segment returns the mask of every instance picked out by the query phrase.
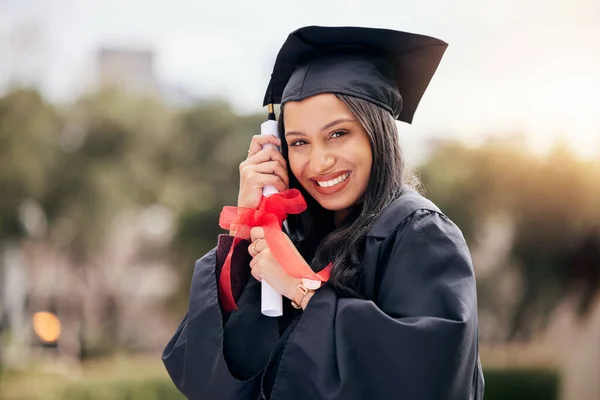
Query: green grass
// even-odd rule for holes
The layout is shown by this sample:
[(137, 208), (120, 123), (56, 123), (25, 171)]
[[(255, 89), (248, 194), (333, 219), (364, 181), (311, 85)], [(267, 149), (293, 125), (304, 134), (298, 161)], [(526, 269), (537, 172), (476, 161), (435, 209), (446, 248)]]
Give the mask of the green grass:
[(158, 356), (116, 356), (110, 358), (85, 362), (81, 368), (76, 366), (44, 365), (39, 364), (28, 368), (23, 371), (5, 371), (0, 377), (0, 400), (179, 400), (183, 399), (169, 378)]
[[(81, 368), (41, 365), (33, 366), (22, 372), (6, 371), (0, 376), (0, 400), (184, 400), (169, 378), (158, 356), (118, 356), (84, 363)], [(559, 375), (554, 368), (488, 368), (484, 372), (486, 381), (485, 400), (558, 400), (560, 379)]]
[(486, 383), (484, 400), (557, 400), (559, 395), (560, 376), (555, 370), (547, 369), (530, 369), (521, 368), (517, 369), (493, 369), (484, 371)]

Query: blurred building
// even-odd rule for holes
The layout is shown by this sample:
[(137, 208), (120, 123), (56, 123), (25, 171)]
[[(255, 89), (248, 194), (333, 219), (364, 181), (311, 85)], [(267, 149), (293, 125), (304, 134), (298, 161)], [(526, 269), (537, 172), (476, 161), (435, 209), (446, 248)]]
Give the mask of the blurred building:
[(48, 51), (47, 33), (41, 23), (34, 19), (26, 19), (5, 27), (0, 26), (0, 90), (5, 90), (14, 87), (39, 87), (43, 82), (47, 67)]
[(155, 51), (148, 49), (103, 48), (98, 51), (96, 58), (96, 68), (98, 72), (98, 84), (100, 88), (109, 88), (121, 90), (129, 93), (159, 98), (170, 106), (179, 107), (185, 107), (195, 104), (199, 99), (183, 87), (163, 82), (157, 77), (155, 68), (156, 56)]
[(155, 55), (153, 51), (149, 50), (120, 49), (116, 48), (104, 48), (99, 51), (97, 55), (98, 83), (101, 88), (115, 88), (129, 92), (134, 93), (154, 96), (158, 94), (159, 89), (159, 85), (155, 75)]

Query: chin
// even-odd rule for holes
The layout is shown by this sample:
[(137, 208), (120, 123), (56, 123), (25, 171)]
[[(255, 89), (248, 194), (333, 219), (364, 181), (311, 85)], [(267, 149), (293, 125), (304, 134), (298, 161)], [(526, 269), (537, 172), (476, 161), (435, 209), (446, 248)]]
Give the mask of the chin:
[(355, 203), (354, 199), (342, 198), (336, 198), (338, 199), (330, 198), (331, 199), (324, 198), (318, 194), (312, 194), (311, 192), (311, 196), (325, 209), (331, 211), (339, 211), (346, 210), (352, 208)]
[[(302, 182), (304, 190), (320, 205), (325, 209), (333, 212), (338, 211), (348, 210), (358, 203), (361, 197), (357, 192), (357, 189), (351, 185), (345, 188), (337, 194), (325, 194), (317, 192), (315, 189), (312, 182)], [(308, 184), (311, 187), (307, 188)]]

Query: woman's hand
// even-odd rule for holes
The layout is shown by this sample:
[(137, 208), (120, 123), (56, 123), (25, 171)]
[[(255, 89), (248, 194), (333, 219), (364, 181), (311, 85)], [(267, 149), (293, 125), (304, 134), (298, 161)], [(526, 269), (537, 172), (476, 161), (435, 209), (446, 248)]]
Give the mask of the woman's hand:
[[(264, 236), (264, 229), (261, 227), (255, 227), (250, 230), (252, 244), (248, 248), (249, 253), (253, 258), (250, 264), (252, 277), (260, 281), (265, 280), (274, 290), (291, 300), (293, 300), (296, 293), (297, 287), (301, 282), (301, 278), (295, 278), (289, 275), (277, 261), (269, 248)], [(295, 247), (289, 238), (286, 235), (286, 239), (295, 251)]]
[(289, 183), (287, 168), (287, 164), (284, 158), (276, 149), (269, 146), (262, 148), (267, 144), (271, 144), (275, 146), (281, 146), (280, 138), (269, 135), (256, 135), (252, 138), (248, 153), (248, 158), (241, 163), (239, 167), (240, 175), (240, 187), (238, 197), (238, 207), (257, 208), (262, 197), (262, 190), (264, 186), (271, 185), (275, 186), (280, 192), (288, 189)]

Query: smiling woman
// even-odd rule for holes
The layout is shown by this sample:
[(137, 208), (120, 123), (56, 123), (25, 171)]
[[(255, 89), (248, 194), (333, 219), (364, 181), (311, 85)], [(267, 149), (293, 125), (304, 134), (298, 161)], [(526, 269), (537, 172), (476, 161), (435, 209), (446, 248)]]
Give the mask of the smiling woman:
[(287, 156), (292, 174), (306, 191), (325, 209), (333, 211), (338, 225), (353, 207), (361, 202), (369, 181), (372, 159), (370, 139), (365, 129), (344, 103), (333, 94), (321, 94), (296, 102), (286, 103), (284, 113), (285, 135), (287, 147)]
[[(308, 207), (303, 213), (287, 215), (282, 245), (290, 259), (273, 255), (280, 250), (265, 235), (264, 227), (253, 227), (243, 244), (234, 248), (229, 270), (224, 261), (234, 241), (230, 235), (220, 235), (216, 248), (197, 261), (192, 282), (188, 312), (162, 356), (175, 385), (190, 399), (290, 400), (319, 399), (341, 400), (378, 399), (472, 400), (483, 399), (484, 382), (478, 355), (476, 285), (469, 252), (460, 229), (435, 206), (408, 185), (395, 120), (410, 122), (447, 46), (439, 39), (403, 32), (364, 28), (306, 27), (291, 33), (278, 55), (265, 102), (282, 104), (278, 138), (258, 135), (251, 140), (247, 159), (240, 164), (240, 186), (237, 211), (262, 211), (262, 188), (269, 184), (286, 193), (302, 194)], [(261, 314), (261, 280), (287, 298), (282, 317), (270, 318)], [(288, 264), (296, 261), (313, 275), (331, 270), (326, 284), (292, 274)], [(281, 146), (281, 154), (266, 144)]]

